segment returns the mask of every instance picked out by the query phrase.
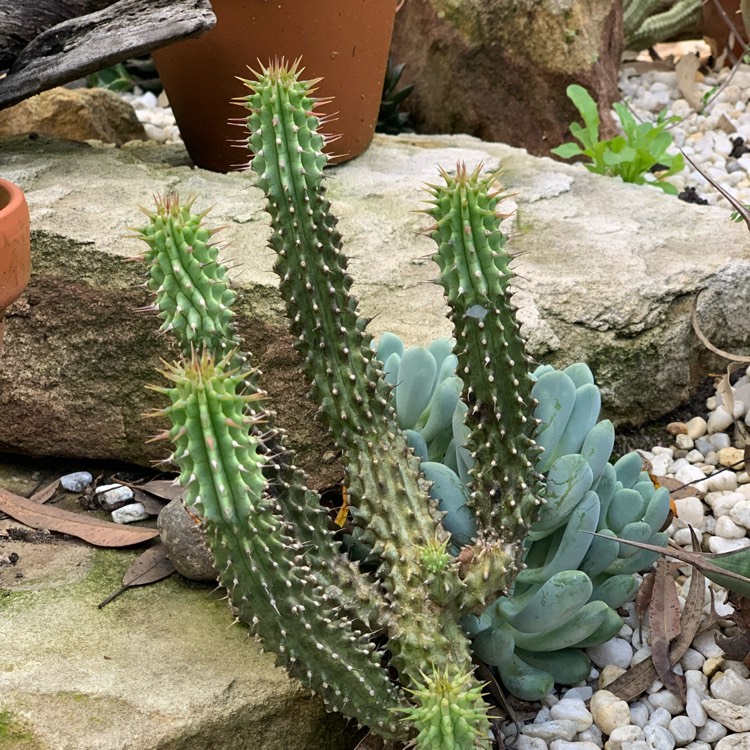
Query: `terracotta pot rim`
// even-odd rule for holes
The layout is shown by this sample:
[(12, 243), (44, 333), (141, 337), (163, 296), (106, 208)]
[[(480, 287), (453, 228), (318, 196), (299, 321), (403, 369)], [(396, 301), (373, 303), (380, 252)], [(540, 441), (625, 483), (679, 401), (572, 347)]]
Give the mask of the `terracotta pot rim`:
[[(0, 178), (0, 215), (18, 210), (25, 200), (23, 191), (20, 187), (6, 179)], [(7, 201), (3, 199), (7, 196)]]

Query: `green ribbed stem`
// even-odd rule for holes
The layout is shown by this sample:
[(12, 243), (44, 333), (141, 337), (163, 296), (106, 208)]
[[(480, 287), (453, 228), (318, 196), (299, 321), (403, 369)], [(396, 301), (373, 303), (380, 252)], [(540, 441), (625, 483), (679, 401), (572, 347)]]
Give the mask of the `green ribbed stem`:
[[(177, 194), (170, 193), (156, 200), (156, 211), (147, 213), (151, 223), (137, 232), (150, 248), (144, 258), (149, 264), (149, 285), (156, 293), (156, 306), (164, 322), (161, 330), (169, 330), (176, 334), (186, 357), (190, 357), (192, 351), (205, 351), (218, 358), (228, 355), (231, 369), (244, 373), (243, 391), (254, 396), (244, 401), (254, 436), (268, 460), (263, 462), (263, 471), (271, 493), (279, 503), (283, 517), (291, 526), (298, 541), (315, 550), (334, 548), (327, 512), (320, 506), (317, 494), (306, 488), (306, 476), (293, 465), (294, 455), (284, 448), (284, 435), (273, 427), (273, 414), (267, 411), (267, 395), (258, 387), (258, 372), (248, 368), (249, 355), (239, 349), (240, 342), (233, 329), (233, 312), (228, 308), (234, 299), (226, 267), (219, 261), (218, 249), (209, 242), (215, 231), (203, 226), (207, 212), (193, 213), (194, 198), (182, 204)], [(344, 606), (349, 616), (360, 618), (372, 629), (382, 628), (387, 619), (383, 598), (375, 585), (359, 574), (355, 566), (340, 555), (332, 557), (324, 555), (320, 559), (320, 567), (311, 573), (318, 579), (321, 596), (329, 598), (336, 606)]]
[(188, 363), (172, 366), (163, 373), (174, 386), (156, 389), (169, 395), (172, 404), (163, 411), (172, 421), (170, 436), (175, 445), (174, 459), (181, 469), (180, 481), (187, 486), (186, 505), (201, 518), (221, 579), (241, 620), (249, 623), (262, 639), (265, 648), (278, 654), (278, 661), (305, 684), (321, 694), (329, 706), (357, 719), (385, 737), (403, 737), (407, 729), (394, 720), (393, 709), (405, 709), (405, 702), (380, 664), (382, 655), (374, 651), (367, 634), (357, 630), (354, 622), (342, 615), (337, 604), (320, 596), (320, 581), (310, 569), (322, 559), (339, 560), (335, 543), (315, 550), (315, 560), (309, 560), (309, 547), (289, 535), (288, 521), (279, 515), (277, 503), (266, 495), (262, 468), (266, 459), (258, 450), (258, 442), (249, 431), (244, 406), (254, 396), (237, 394), (242, 377), (225, 369), (227, 361), (217, 364), (206, 353)]
[[(455, 565), (435, 567), (436, 552), (447, 538), (419, 475), (418, 461), (407, 447), (387, 400), (388, 388), (375, 364), (364, 322), (358, 314), (340, 238), (322, 183), (322, 169), (326, 161), (309, 83), (299, 81), (297, 71), (274, 65), (260, 72), (257, 81), (245, 82), (253, 92), (244, 100), (249, 110), (249, 145), (255, 155), (251, 167), (259, 175), (258, 184), (267, 194), (272, 223), (271, 245), (277, 253), (276, 269), (291, 325), (323, 419), (345, 454), (348, 486), (356, 518), (381, 561), (379, 572), (390, 604), (391, 618), (388, 633), (395, 666), (410, 684), (419, 684), (421, 673), (446, 675), (454, 683), (472, 671), (468, 642), (457, 621), (464, 588)], [(484, 714), (473, 723), (476, 734), (486, 734), (487, 721)]]
[(520, 566), (523, 555), (522, 542), (540, 507), (541, 478), (534, 469), (539, 450), (532, 438), (537, 424), (530, 416), (534, 408), (529, 363), (511, 300), (509, 286), (512, 275), (496, 208), (501, 196), (494, 175), (481, 176), (481, 165), (470, 173), (459, 163), (455, 177), (443, 171), (444, 184), (430, 186), (432, 208), (427, 211), (436, 221), (431, 235), (439, 246), (434, 258), (440, 269), (440, 281), (452, 313), (456, 343), (454, 352), (458, 358), (458, 373), (463, 380), (469, 410), (465, 419), (471, 430), (467, 445), (473, 457), (471, 503), (476, 513), (480, 535), (492, 540), (497, 534), (504, 552)]

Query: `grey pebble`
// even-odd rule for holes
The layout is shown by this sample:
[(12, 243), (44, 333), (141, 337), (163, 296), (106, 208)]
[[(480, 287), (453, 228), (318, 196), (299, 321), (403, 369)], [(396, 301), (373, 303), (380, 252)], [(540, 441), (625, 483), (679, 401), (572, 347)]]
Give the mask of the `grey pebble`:
[(68, 474), (60, 478), (60, 485), (66, 490), (72, 492), (81, 492), (92, 483), (93, 479), (92, 475), (88, 472), (82, 471)]
[(116, 523), (123, 524), (133, 523), (139, 521), (149, 518), (149, 514), (141, 503), (135, 503), (118, 508), (111, 513), (112, 520)]

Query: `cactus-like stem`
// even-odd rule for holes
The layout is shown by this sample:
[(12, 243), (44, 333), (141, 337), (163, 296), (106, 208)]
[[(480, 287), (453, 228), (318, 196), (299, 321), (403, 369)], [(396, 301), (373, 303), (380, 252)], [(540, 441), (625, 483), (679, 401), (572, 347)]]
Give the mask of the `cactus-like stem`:
[[(218, 248), (208, 241), (216, 232), (203, 225), (207, 212), (193, 213), (193, 198), (181, 204), (178, 194), (168, 193), (165, 197), (156, 199), (156, 211), (145, 211), (150, 220), (148, 226), (136, 231), (149, 247), (144, 257), (149, 264), (149, 285), (156, 294), (156, 306), (164, 322), (162, 328), (176, 334), (185, 355), (189, 357), (197, 350), (210, 353), (214, 358), (229, 357), (230, 368), (243, 373), (243, 392), (254, 397), (245, 399), (245, 408), (254, 437), (267, 459), (261, 464), (271, 494), (280, 505), (283, 517), (297, 540), (311, 549), (327, 550), (333, 547), (328, 516), (319, 503), (317, 495), (306, 487), (306, 476), (294, 466), (292, 453), (284, 449), (284, 435), (273, 426), (274, 415), (268, 411), (266, 394), (258, 387), (258, 371), (249, 369), (249, 355), (241, 351), (232, 325), (233, 313), (229, 307), (234, 299), (226, 268), (219, 260)], [(320, 565), (312, 571), (324, 596), (373, 629), (383, 628), (388, 619), (383, 597), (375, 585), (359, 574), (353, 565), (340, 555), (324, 555), (319, 559)]]
[[(252, 92), (245, 100), (248, 110), (249, 145), (255, 155), (252, 164), (260, 186), (267, 194), (272, 223), (271, 245), (277, 253), (276, 269), (291, 325), (324, 420), (346, 455), (347, 478), (354, 514), (381, 561), (379, 575), (391, 606), (390, 645), (397, 670), (413, 685), (420, 684), (421, 674), (442, 675), (461, 695), (472, 689), (471, 680), (460, 682), (472, 670), (468, 642), (458, 623), (463, 586), (456, 564), (435, 565), (436, 553), (447, 538), (419, 473), (418, 461), (406, 444), (387, 399), (388, 389), (374, 360), (364, 321), (358, 314), (338, 231), (322, 186), (322, 169), (325, 163), (310, 82), (299, 81), (297, 69), (273, 65), (261, 71), (256, 82), (245, 81)], [(484, 711), (472, 720), (472, 737), (486, 737), (487, 721)]]
[(466, 421), (472, 430), (467, 445), (473, 457), (471, 502), (476, 512), (480, 536), (491, 541), (497, 532), (503, 551), (520, 565), (523, 554), (522, 542), (541, 505), (541, 478), (533, 467), (540, 451), (532, 438), (537, 424), (529, 415), (533, 412), (532, 383), (528, 370), (529, 362), (515, 317), (509, 287), (512, 275), (496, 208), (501, 197), (495, 175), (481, 176), (481, 164), (471, 174), (459, 163), (455, 177), (443, 171), (444, 184), (431, 186), (432, 208), (427, 211), (436, 221), (432, 234), (439, 247), (434, 259), (441, 269), (440, 281), (452, 313), (456, 343), (454, 352), (458, 358), (458, 372), (464, 382), (468, 410)]
[[(220, 576), (241, 619), (249, 623), (290, 672), (322, 695), (329, 706), (363, 722), (385, 737), (403, 737), (406, 729), (393, 718), (392, 710), (406, 708), (403, 698), (380, 664), (382, 655), (374, 651), (368, 636), (322, 595), (319, 579), (312, 573), (305, 543), (288, 535), (288, 524), (275, 501), (264, 494), (265, 484), (262, 467), (266, 459), (258, 450), (258, 443), (248, 428), (245, 404), (256, 397), (237, 394), (242, 375), (225, 369), (229, 360), (216, 363), (205, 353), (188, 363), (169, 367), (163, 373), (174, 385), (170, 388), (155, 388), (169, 395), (172, 404), (164, 410), (172, 423), (170, 435), (175, 445), (175, 460), (181, 468), (181, 482), (187, 486), (186, 505), (201, 518)], [(320, 557), (339, 560), (333, 543), (316, 551), (318, 565)]]
[(655, 13), (661, 3), (647, 0), (634, 0), (624, 7), (623, 22), (625, 37), (625, 45), (627, 49), (640, 50), (669, 39), (684, 31), (692, 28), (701, 19), (703, 0), (675, 0), (670, 8)]

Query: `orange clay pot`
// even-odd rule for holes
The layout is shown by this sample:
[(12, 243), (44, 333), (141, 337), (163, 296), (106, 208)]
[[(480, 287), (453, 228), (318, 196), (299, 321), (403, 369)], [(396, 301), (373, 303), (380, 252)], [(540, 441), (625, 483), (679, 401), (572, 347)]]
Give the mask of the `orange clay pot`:
[(218, 24), (200, 38), (174, 44), (155, 52), (153, 56), (188, 152), (196, 165), (214, 171), (224, 172), (248, 164), (249, 156), (246, 147), (233, 147), (230, 141), (245, 138), (244, 129), (227, 123), (231, 119), (245, 116), (239, 106), (230, 99), (250, 93), (236, 77), (253, 78), (248, 69), (282, 56), (291, 61), (301, 56), (305, 79), (324, 77), (318, 87), (317, 97), (335, 97), (333, 102), (320, 109), (326, 113), (338, 113), (322, 132), (342, 136), (327, 148), (335, 163), (356, 157), (368, 147), (375, 129), (392, 32), (397, 0), (211, 0)]
[(2, 355), (5, 321), (5, 310), (24, 292), (30, 277), (30, 223), (28, 207), (22, 190), (11, 182), (0, 179), (0, 356)]

